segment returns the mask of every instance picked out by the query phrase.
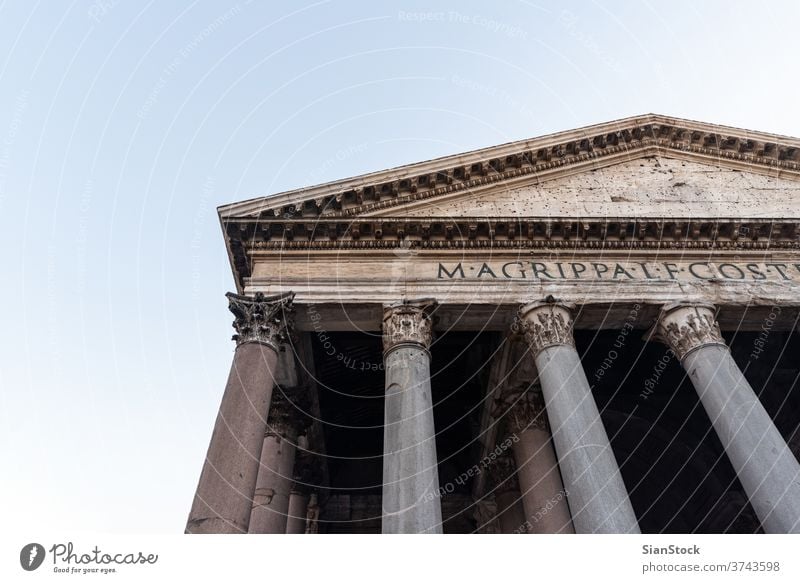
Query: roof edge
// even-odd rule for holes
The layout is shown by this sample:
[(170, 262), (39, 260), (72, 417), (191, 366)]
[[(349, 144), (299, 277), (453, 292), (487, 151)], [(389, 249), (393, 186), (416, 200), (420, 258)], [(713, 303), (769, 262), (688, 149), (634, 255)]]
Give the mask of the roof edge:
[(723, 134), (742, 139), (775, 142), (800, 149), (800, 139), (793, 137), (715, 124), (651, 113), (647, 113), (530, 138), (404, 165), (310, 186), (225, 204), (217, 207), (218, 215), (223, 219), (246, 213), (254, 213), (333, 195), (349, 190), (437, 171), (443, 167), (464, 165), (501, 157), (531, 149), (537, 149), (562, 142), (580, 139), (608, 132), (622, 131), (652, 124), (682, 126), (695, 131)]

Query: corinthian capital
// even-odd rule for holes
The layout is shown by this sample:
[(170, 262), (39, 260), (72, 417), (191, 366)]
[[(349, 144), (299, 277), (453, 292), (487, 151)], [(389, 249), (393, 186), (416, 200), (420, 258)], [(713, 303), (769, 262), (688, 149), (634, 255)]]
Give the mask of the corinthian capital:
[(719, 345), (726, 346), (715, 318), (715, 311), (713, 306), (709, 304), (673, 304), (664, 307), (651, 335), (651, 338), (662, 341), (669, 346), (681, 361), (690, 351), (705, 345)]
[(570, 305), (551, 302), (534, 302), (520, 308), (514, 326), (515, 330), (523, 335), (529, 346), (534, 356), (546, 348), (555, 345), (565, 345), (574, 346), (573, 330), (573, 320)]
[(295, 294), (289, 293), (271, 296), (265, 296), (259, 292), (252, 296), (244, 296), (231, 293), (225, 294), (229, 301), (229, 308), (235, 318), (233, 326), (237, 333), (231, 338), (239, 345), (250, 342), (264, 343), (278, 352), (280, 344), (287, 341), (290, 331), (293, 312), (292, 303)]
[(406, 302), (386, 307), (384, 311), (383, 322), (383, 344), (385, 353), (401, 345), (408, 344), (420, 346), (427, 350), (432, 342), (432, 323), (431, 312), (435, 304), (432, 300), (423, 300), (415, 302)]

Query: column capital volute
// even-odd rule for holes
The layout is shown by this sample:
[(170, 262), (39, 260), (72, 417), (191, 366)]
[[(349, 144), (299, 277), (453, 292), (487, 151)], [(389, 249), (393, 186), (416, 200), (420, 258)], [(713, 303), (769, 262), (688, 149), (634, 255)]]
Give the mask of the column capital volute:
[(236, 332), (232, 338), (238, 346), (248, 343), (259, 343), (268, 346), (278, 353), (280, 345), (287, 342), (291, 334), (293, 322), (293, 305), (294, 293), (290, 292), (270, 296), (266, 296), (259, 292), (252, 296), (240, 295), (228, 292), (226, 296), (229, 301), (229, 309), (235, 318), (232, 325)]
[(705, 303), (678, 302), (665, 305), (660, 313), (657, 321), (648, 334), (647, 338), (665, 343), (675, 354), (682, 361), (686, 355), (699, 348), (712, 345), (726, 346), (715, 317), (716, 309), (713, 304)]
[(543, 301), (537, 301), (523, 305), (519, 309), (512, 328), (512, 332), (523, 336), (535, 356), (546, 348), (559, 345), (575, 346), (573, 334), (574, 321), (573, 314), (576, 305), (569, 303), (561, 302), (549, 297)]
[(397, 348), (404, 346), (415, 346), (428, 350), (432, 341), (433, 317), (433, 312), (436, 306), (435, 300), (429, 299), (424, 299), (413, 301), (404, 301), (384, 306), (383, 319), (382, 323), (384, 355)]

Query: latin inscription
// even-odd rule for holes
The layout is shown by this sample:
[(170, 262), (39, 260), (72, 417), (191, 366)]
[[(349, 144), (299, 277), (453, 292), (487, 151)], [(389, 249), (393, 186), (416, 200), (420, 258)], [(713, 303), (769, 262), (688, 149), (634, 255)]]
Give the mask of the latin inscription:
[(800, 281), (800, 263), (741, 262), (557, 262), (510, 261), (506, 262), (476, 262), (438, 263), (437, 279), (456, 280), (597, 280), (620, 281), (640, 280), (745, 281), (769, 280), (774, 281)]

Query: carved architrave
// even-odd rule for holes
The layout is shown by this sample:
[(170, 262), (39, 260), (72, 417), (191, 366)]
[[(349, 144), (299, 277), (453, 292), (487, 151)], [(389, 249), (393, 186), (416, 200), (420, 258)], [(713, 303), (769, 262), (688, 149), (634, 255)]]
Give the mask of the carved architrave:
[(387, 307), (384, 311), (383, 324), (383, 340), (384, 354), (399, 346), (409, 344), (419, 346), (427, 350), (432, 342), (432, 321), (431, 312), (436, 303), (431, 300), (422, 300), (414, 302), (405, 302)]
[(287, 342), (290, 336), (293, 317), (293, 311), (292, 302), (294, 297), (293, 293), (268, 296), (258, 293), (253, 296), (244, 296), (231, 293), (226, 293), (229, 303), (229, 308), (235, 318), (233, 326), (237, 333), (232, 338), (239, 345), (250, 342), (262, 343), (271, 347), (277, 352), (281, 343)]
[(574, 347), (573, 326), (574, 322), (571, 311), (571, 306), (555, 302), (535, 302), (521, 307), (514, 325), (514, 331), (523, 335), (534, 356), (546, 348), (555, 345), (566, 345)]
[(665, 307), (655, 327), (652, 337), (667, 344), (681, 361), (690, 351), (706, 345), (719, 345), (726, 346), (720, 332), (719, 326), (715, 319), (715, 311), (713, 306), (706, 304), (677, 304)]
[(499, 417), (505, 415), (506, 429), (509, 434), (517, 434), (530, 429), (538, 429), (550, 432), (545, 406), (544, 398), (539, 385), (529, 386), (524, 385), (511, 389), (507, 389), (496, 404), (496, 411)]

